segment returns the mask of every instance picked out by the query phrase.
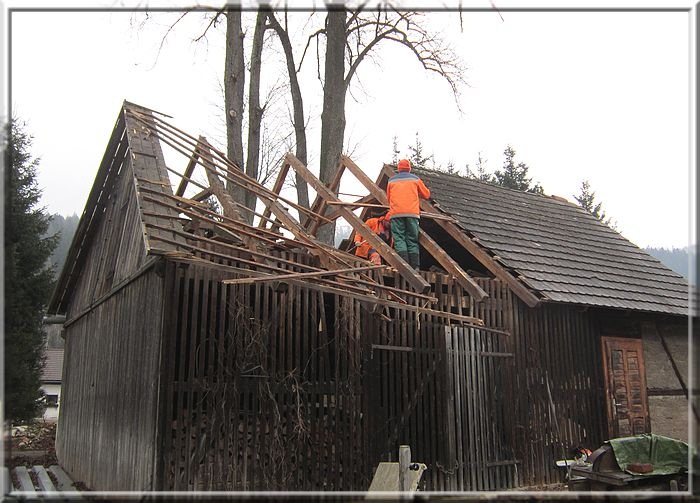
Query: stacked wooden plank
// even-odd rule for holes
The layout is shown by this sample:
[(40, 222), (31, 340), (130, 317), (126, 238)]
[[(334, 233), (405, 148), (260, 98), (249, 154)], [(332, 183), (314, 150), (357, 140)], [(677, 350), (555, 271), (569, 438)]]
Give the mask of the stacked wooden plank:
[(11, 470), (4, 466), (2, 479), (3, 489), (2, 496), (17, 497), (26, 497), (26, 498), (47, 496), (53, 499), (61, 496), (72, 499), (80, 499), (80, 493), (74, 483), (62, 468), (57, 465), (52, 465), (47, 468), (40, 465), (35, 465), (30, 468), (23, 466), (17, 466)]

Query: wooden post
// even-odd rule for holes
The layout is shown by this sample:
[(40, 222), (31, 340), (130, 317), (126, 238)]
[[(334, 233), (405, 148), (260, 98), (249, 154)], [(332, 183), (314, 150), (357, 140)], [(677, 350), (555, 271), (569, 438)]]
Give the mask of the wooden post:
[(406, 445), (399, 445), (399, 491), (404, 492), (408, 490), (409, 479), (408, 475), (409, 467), (411, 463), (411, 453), (410, 446)]

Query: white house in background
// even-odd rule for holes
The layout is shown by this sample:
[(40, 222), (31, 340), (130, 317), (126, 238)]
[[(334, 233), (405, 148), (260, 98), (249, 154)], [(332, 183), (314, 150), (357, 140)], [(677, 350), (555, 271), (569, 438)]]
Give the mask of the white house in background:
[(57, 420), (59, 412), (62, 380), (62, 374), (64, 349), (46, 349), (46, 361), (41, 380), (41, 388), (45, 394), (46, 398), (46, 408), (43, 416), (45, 420), (49, 420), (53, 421)]

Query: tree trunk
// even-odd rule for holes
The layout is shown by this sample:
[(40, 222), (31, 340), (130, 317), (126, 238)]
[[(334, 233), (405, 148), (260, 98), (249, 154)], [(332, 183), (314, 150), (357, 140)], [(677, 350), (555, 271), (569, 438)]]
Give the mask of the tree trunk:
[[(242, 140), (243, 130), (244, 96), (245, 75), (242, 21), (241, 8), (233, 6), (227, 9), (226, 14), (227, 23), (224, 80), (225, 113), (226, 119), (227, 147), (228, 156), (242, 171), (244, 165), (243, 144)], [(236, 202), (245, 202), (245, 190), (227, 181), (227, 189)]]
[[(267, 12), (259, 11), (257, 15), (251, 52), (251, 71), (249, 86), (249, 115), (247, 157), (245, 169), (247, 175), (257, 180), (259, 167), (261, 126), (263, 111), (260, 105), (260, 81), (263, 40)], [(246, 190), (245, 197), (245, 206), (254, 210), (256, 199), (252, 192)], [(246, 220), (252, 224), (253, 220), (253, 213), (243, 212)]]
[[(322, 114), (319, 176), (321, 181), (327, 184), (332, 180), (337, 170), (340, 157), (343, 147), (345, 124), (345, 98), (346, 88), (344, 82), (345, 73), (346, 13), (344, 6), (333, 5), (329, 4), (326, 22), (326, 43), (324, 83), (324, 96)], [(335, 223), (321, 226), (316, 236), (322, 241), (332, 246), (335, 232)]]
[[(306, 166), (308, 162), (307, 155), (307, 142), (304, 118), (303, 100), (297, 76), (296, 69), (291, 43), (287, 31), (280, 24), (273, 13), (269, 13), (269, 18), (271, 26), (277, 34), (284, 50), (289, 78), (293, 109), (293, 124), (295, 132), (295, 137), (296, 147), (295, 156)], [(296, 174), (296, 185), (298, 200), (299, 204), (307, 208), (310, 207), (307, 182), (298, 174)]]

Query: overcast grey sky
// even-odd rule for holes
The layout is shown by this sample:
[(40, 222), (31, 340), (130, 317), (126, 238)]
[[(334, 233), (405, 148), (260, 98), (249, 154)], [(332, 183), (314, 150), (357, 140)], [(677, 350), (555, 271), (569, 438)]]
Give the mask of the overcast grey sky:
[[(572, 200), (586, 178), (623, 235), (640, 246), (685, 247), (691, 239), (695, 183), (690, 160), (691, 33), (694, 12), (595, 12), (507, 11), (515, 2), (495, 1), (501, 12), (464, 12), (461, 27), (457, 13), (433, 12), (425, 16), (453, 45), (468, 68), (458, 110), (448, 86), (437, 77), (423, 72), (411, 54), (399, 47), (381, 46), (376, 60), (363, 63), (347, 111), (347, 135), (353, 158), (372, 178), (390, 157), (394, 135), (405, 154), (417, 131), (427, 152), (433, 153), (438, 164), (474, 165), (480, 151), (491, 171), (502, 167), (504, 147), (511, 145), (546, 192)], [(188, 16), (169, 36), (160, 54), (157, 48), (168, 24), (178, 16), (155, 16), (139, 30), (133, 23), (144, 18), (128, 12), (12, 12), (11, 85), (13, 113), (27, 122), (35, 138), (34, 154), (42, 158), (39, 180), (47, 210), (63, 214), (81, 213), (123, 99), (173, 115), (175, 124), (192, 134), (222, 140), (220, 83), (223, 72), (223, 26), (209, 33), (207, 43), (192, 44), (191, 39), (202, 30), (201, 16)], [(302, 74), (312, 149), (319, 148), (320, 88), (313, 61), (308, 60)], [(262, 74), (268, 87), (275, 83), (279, 53), (268, 52)], [(691, 6), (691, 2), (656, 2), (657, 7)], [(311, 155), (309, 166), (317, 172), (318, 155)], [(490, 7), (489, 1), (463, 3), (475, 7)], [(572, 2), (548, 2), (547, 6), (571, 7)], [(116, 6), (125, 2), (89, 3), (93, 6)]]

